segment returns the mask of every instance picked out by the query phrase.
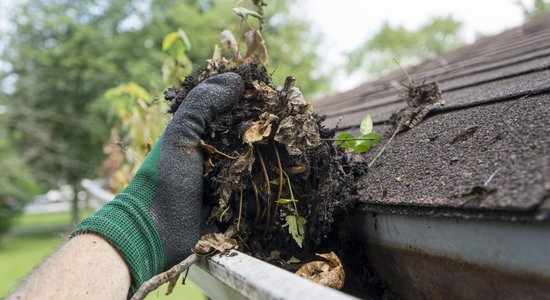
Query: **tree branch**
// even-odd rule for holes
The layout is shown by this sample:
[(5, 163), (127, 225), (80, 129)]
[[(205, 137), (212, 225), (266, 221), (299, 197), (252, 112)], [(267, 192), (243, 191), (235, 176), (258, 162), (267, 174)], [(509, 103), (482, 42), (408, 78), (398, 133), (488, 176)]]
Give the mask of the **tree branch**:
[(167, 282), (178, 277), (182, 273), (187, 270), (190, 266), (198, 260), (198, 256), (195, 254), (191, 254), (184, 260), (168, 270), (153, 277), (147, 281), (143, 283), (140, 287), (132, 297), (131, 300), (142, 300), (151, 292), (155, 290), (162, 285)]

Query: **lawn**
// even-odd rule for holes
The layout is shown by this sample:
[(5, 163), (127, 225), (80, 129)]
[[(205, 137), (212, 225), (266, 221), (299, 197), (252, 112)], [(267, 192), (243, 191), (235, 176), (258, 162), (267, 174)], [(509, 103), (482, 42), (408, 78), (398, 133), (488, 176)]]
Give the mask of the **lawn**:
[[(63, 241), (67, 233), (52, 232), (54, 233), (10, 235), (4, 238), (0, 246), (0, 298), (6, 296), (16, 285), (18, 281), (29, 273), (36, 265), (42, 261), (58, 247)], [(52, 226), (52, 227), (65, 225), (70, 223), (70, 215), (67, 213), (54, 213), (50, 214), (36, 214), (20, 216), (16, 221), (14, 227), (15, 231), (19, 228), (24, 228), (27, 230), (36, 227)], [(199, 289), (188, 281), (185, 286), (178, 285), (174, 290), (172, 294), (168, 296), (163, 296), (167, 287), (162, 287), (149, 295), (148, 300), (159, 299), (163, 300), (180, 299), (201, 300), (205, 298)], [(87, 212), (85, 215), (91, 214), (91, 212)]]

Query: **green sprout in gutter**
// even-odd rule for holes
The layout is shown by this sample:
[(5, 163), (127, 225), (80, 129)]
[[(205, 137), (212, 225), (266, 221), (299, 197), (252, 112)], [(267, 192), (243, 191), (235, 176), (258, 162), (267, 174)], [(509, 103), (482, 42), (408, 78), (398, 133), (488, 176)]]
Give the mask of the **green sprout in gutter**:
[(343, 133), (335, 137), (335, 143), (345, 149), (357, 153), (363, 153), (369, 150), (373, 146), (379, 143), (381, 139), (381, 135), (373, 131), (373, 126), (372, 117), (368, 114), (362, 121), (360, 125), (360, 129), (361, 135), (357, 136), (350, 133)]

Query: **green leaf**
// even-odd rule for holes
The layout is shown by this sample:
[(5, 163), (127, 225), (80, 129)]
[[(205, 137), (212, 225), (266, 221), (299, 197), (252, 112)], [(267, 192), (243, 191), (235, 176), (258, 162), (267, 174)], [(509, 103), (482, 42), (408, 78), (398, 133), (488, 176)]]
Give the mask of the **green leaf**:
[[(354, 147), (356, 145), (356, 141), (354, 139), (356, 138), (353, 134), (349, 133), (344, 133), (337, 136), (336, 137), (337, 141), (335, 143), (346, 149)], [(343, 141), (341, 140), (351, 139), (348, 141)]]
[(300, 216), (291, 215), (286, 217), (286, 223), (281, 227), (288, 227), (288, 231), (299, 246), (300, 247), (304, 246), (303, 245), (303, 241), (305, 234), (305, 226), (307, 222), (306, 219)]
[(365, 152), (369, 150), (370, 146), (366, 144), (359, 144), (357, 145), (353, 148), (355, 153), (361, 153)]
[(372, 132), (371, 133), (362, 135), (357, 138), (360, 139), (365, 139), (363, 140), (358, 140), (357, 143), (354, 148), (354, 152), (358, 153), (362, 153), (367, 151), (373, 146), (379, 143), (381, 139), (381, 135), (377, 134), (379, 133)]
[(174, 42), (179, 38), (180, 38), (180, 34), (177, 32), (171, 32), (164, 37), (162, 44), (162, 50), (165, 51), (166, 51), (171, 48)]
[(297, 199), (293, 199), (279, 198), (276, 202), (283, 205), (295, 202), (299, 202), (298, 201)]
[(190, 40), (184, 30), (180, 29), (177, 30), (179, 31), (177, 31), (187, 51), (191, 50), (191, 44)]
[[(279, 178), (276, 178), (270, 181), (270, 183), (274, 185), (279, 185), (280, 183)], [(285, 184), (285, 180), (283, 177), (283, 184)]]
[(364, 135), (371, 133), (373, 129), (373, 123), (372, 119), (370, 115), (367, 115), (362, 121), (360, 125), (360, 132)]
[(233, 12), (239, 16), (243, 18), (247, 18), (245, 17), (250, 16), (260, 19), (263, 19), (263, 17), (258, 13), (252, 10), (242, 7), (235, 7), (237, 8), (233, 8)]

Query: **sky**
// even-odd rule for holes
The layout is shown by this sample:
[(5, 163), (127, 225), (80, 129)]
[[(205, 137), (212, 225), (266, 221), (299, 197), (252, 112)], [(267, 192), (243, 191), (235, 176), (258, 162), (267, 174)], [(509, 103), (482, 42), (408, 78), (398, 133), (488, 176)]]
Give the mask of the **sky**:
[[(393, 25), (402, 25), (409, 29), (414, 29), (433, 17), (440, 16), (452, 16), (463, 23), (462, 36), (469, 43), (474, 42), (477, 34), (493, 35), (510, 28), (520, 25), (523, 21), (522, 10), (516, 2), (520, 1), (529, 7), (533, 0), (375, 0), (298, 0), (293, 12), (308, 21), (312, 26), (312, 31), (322, 37), (322, 41), (318, 48), (321, 52), (323, 59), (319, 64), (322, 72), (330, 73), (333, 78), (332, 83), (333, 92), (343, 91), (354, 87), (368, 80), (373, 80), (366, 75), (358, 72), (351, 76), (347, 74), (342, 70), (345, 63), (345, 53), (358, 47), (378, 30), (382, 24), (386, 21)], [(1, 12), (18, 1), (10, 0), (0, 0), (0, 34), (6, 30), (8, 25)], [(0, 68), (4, 68), (0, 59)]]
[[(336, 67), (344, 65), (345, 61), (345, 53), (358, 47), (378, 30), (386, 20), (392, 25), (402, 25), (409, 29), (414, 29), (433, 17), (440, 16), (452, 16), (463, 23), (462, 37), (469, 43), (475, 42), (476, 34), (493, 35), (507, 29), (523, 24), (523, 14), (517, 0), (364, 0), (301, 0), (293, 13), (298, 14), (311, 23), (313, 32), (323, 36), (323, 42), (319, 47), (322, 51), (323, 60), (322, 71), (331, 71), (335, 76), (332, 86), (334, 91), (342, 91), (352, 88), (369, 79), (365, 74), (357, 74), (350, 76), (343, 71), (334, 71)], [(522, 0), (520, 1), (529, 7), (533, 0)]]

